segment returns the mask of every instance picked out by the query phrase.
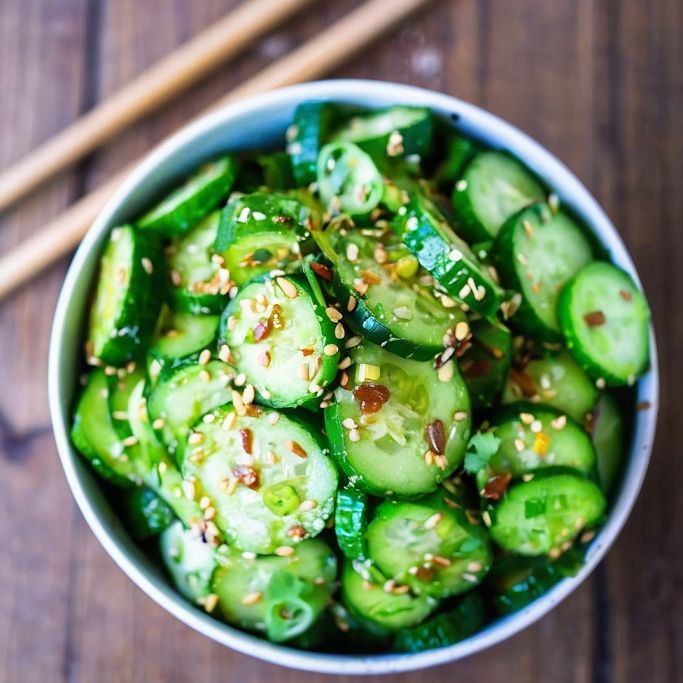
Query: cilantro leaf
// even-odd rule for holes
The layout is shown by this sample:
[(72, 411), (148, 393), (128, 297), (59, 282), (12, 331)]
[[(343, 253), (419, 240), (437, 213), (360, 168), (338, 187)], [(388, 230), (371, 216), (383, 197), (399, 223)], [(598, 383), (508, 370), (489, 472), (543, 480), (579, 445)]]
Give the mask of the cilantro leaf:
[(495, 455), (498, 450), (501, 440), (495, 436), (492, 432), (477, 432), (471, 438), (468, 444), (464, 462), (464, 466), (466, 471), (471, 474), (475, 474), (480, 470), (487, 466), (491, 458)]

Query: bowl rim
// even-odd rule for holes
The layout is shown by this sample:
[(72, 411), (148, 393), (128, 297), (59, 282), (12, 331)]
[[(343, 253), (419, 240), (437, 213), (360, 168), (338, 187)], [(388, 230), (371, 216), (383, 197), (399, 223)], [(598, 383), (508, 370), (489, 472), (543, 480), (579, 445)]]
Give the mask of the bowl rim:
[(637, 383), (637, 400), (650, 402), (650, 410), (636, 412), (629, 458), (618, 494), (613, 499), (609, 517), (589, 547), (585, 563), (576, 576), (565, 578), (550, 591), (519, 612), (497, 620), (473, 636), (448, 647), (411, 654), (341, 655), (302, 651), (269, 642), (221, 622), (193, 607), (169, 585), (163, 583), (113, 537), (104, 513), (96, 507), (84, 487), (85, 476), (76, 467), (77, 455), (69, 440), (70, 404), (64, 397), (59, 369), (62, 357), (66, 353), (64, 336), (72, 297), (81, 270), (93, 257), (116, 212), (125, 204), (133, 190), (144, 184), (151, 172), (163, 165), (168, 158), (200, 138), (214, 134), (231, 120), (269, 107), (284, 108), (303, 100), (343, 100), (377, 106), (394, 103), (419, 104), (447, 114), (455, 114), (465, 129), (490, 135), (497, 144), (509, 149), (543, 178), (552, 177), (552, 186), (563, 202), (579, 213), (590, 231), (611, 250), (611, 260), (621, 266), (640, 284), (635, 267), (615, 227), (587, 189), (561, 161), (523, 132), (488, 111), (454, 97), (418, 87), (381, 81), (347, 79), (310, 82), (275, 90), (225, 106), (184, 127), (153, 149), (124, 180), (92, 225), (71, 262), (58, 299), (50, 337), (48, 365), (48, 394), (52, 426), (61, 462), (72, 494), (89, 526), (110, 557), (145, 594), (185, 624), (213, 640), (235, 650), (275, 664), (306, 671), (335, 674), (386, 674), (410, 671), (454, 661), (505, 640), (540, 619), (578, 587), (595, 568), (622, 529), (634, 505), (646, 473), (654, 439), (658, 406), (658, 361), (653, 325), (650, 329), (651, 368)]

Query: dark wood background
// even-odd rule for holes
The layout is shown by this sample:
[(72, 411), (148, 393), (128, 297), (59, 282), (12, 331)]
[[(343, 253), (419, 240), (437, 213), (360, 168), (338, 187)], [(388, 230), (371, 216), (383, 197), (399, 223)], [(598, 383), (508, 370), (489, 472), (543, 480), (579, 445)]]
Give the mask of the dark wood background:
[[(683, 681), (682, 519), (683, 369), (683, 2), (677, 0), (438, 0), (413, 21), (333, 75), (408, 82), (457, 95), (489, 109), (524, 129), (564, 160), (598, 198), (620, 230), (642, 276), (655, 315), (663, 380), (658, 438), (649, 475), (633, 515), (612, 551), (588, 582), (541, 622), (489, 651), (439, 669), (395, 677), (401, 681), (482, 681), (634, 683)], [(58, 290), (67, 264), (65, 260), (0, 306), (0, 682), (51, 682), (261, 681), (310, 683), (333, 679), (290, 671), (235, 654), (190, 630), (159, 608), (129, 581), (102, 550), (74, 505), (59, 465), (49, 426), (46, 396), (46, 360), (49, 327)], [(0, 167), (8, 165), (160, 57), (236, 5), (236, 0), (0, 0)], [(146, 150), (224, 92), (355, 5), (355, 0), (319, 0), (317, 5), (192, 90), (0, 218), (0, 249), (6, 250), (113, 171)]]

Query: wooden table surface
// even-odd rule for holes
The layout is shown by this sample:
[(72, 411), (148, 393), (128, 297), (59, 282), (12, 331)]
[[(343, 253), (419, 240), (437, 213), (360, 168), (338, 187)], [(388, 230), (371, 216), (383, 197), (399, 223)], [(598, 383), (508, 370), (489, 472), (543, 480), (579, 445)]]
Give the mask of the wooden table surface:
[[(647, 289), (657, 328), (663, 381), (658, 436), (649, 475), (632, 517), (606, 560), (581, 588), (541, 622), (506, 642), (469, 659), (433, 670), (396, 677), (399, 681), (475, 681), (669, 683), (683, 680), (682, 496), (683, 390), (683, 115), (683, 1), (670, 0), (437, 0), (427, 11), (333, 75), (407, 82), (450, 93), (484, 106), (527, 131), (567, 163), (602, 203), (629, 247)], [(73, 502), (59, 464), (49, 425), (46, 395), (46, 357), (51, 316), (67, 263), (63, 261), (0, 306), (0, 682), (51, 682), (261, 681), (309, 683), (333, 678), (303, 674), (256, 661), (215, 644), (173, 619), (130, 582), (100, 547)], [(0, 0), (0, 167), (7, 166), (160, 57), (237, 4), (234, 0)], [(319, 0), (318, 5), (253, 47), (250, 52), (144, 122), (0, 218), (0, 251), (9, 248), (113, 171), (133, 159), (231, 87), (359, 3), (349, 0)]]

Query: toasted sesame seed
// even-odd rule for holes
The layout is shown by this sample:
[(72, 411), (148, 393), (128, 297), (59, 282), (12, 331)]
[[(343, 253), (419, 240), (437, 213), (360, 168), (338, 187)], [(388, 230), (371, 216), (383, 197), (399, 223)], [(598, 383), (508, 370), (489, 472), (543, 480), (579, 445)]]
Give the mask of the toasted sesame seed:
[(456, 340), (461, 341), (465, 340), (470, 333), (470, 329), (468, 323), (464, 321), (461, 321), (456, 324), (454, 332)]
[(290, 546), (278, 546), (274, 551), (275, 554), (281, 557), (285, 557), (290, 556), (296, 552), (294, 548)]
[(124, 447), (130, 447), (138, 444), (138, 437), (132, 435), (123, 439), (121, 442)]
[(203, 433), (194, 431), (190, 434), (188, 438), (188, 443), (191, 445), (195, 445), (199, 444), (203, 442), (205, 437)]
[(199, 503), (200, 508), (203, 510), (210, 506), (211, 502), (210, 498), (205, 495), (200, 498)]
[(462, 578), (466, 581), (472, 583), (477, 583), (479, 580), (477, 576), (470, 573), (463, 573)]
[(120, 410), (116, 410), (111, 413), (114, 420), (127, 420), (128, 418), (128, 413), (125, 411)]
[(246, 382), (246, 375), (243, 373), (239, 373), (235, 378), (233, 384), (238, 387), (242, 387)]
[(525, 444), (523, 440), (518, 438), (514, 440), (514, 445), (517, 452), (522, 452), (525, 448)]
[(444, 568), (448, 567), (452, 564), (450, 559), (438, 555), (433, 557), (432, 563)]
[(170, 273), (170, 278), (173, 285), (177, 287), (181, 285), (182, 281), (182, 276), (175, 270), (171, 270)]
[(318, 504), (315, 500), (308, 499), (303, 501), (299, 506), (299, 512), (305, 512), (310, 511), (316, 508)]
[(279, 421), (280, 415), (279, 413), (274, 411), (274, 412), (269, 413), (268, 418), (267, 417), (269, 424), (274, 425)]
[(257, 558), (257, 554), (253, 552), (249, 551), (245, 551), (241, 554), (243, 559), (250, 561), (254, 560)]
[(404, 306), (393, 309), (393, 313), (396, 318), (403, 320), (411, 320), (413, 316), (412, 311), (407, 307)]
[(211, 359), (211, 351), (208, 349), (204, 349), (200, 354), (198, 360), (198, 361), (200, 365), (204, 365), (208, 364)]
[(603, 390), (606, 386), (606, 382), (604, 378), (598, 378), (595, 382), (596, 387), (601, 390)]
[(194, 482), (185, 479), (182, 483), (183, 490), (185, 497), (189, 500), (194, 500), (196, 493), (196, 488)]
[(354, 296), (350, 295), (348, 300), (347, 303), (347, 307), (346, 307), (348, 312), (351, 312), (356, 308), (357, 302), (356, 298)]
[(462, 192), (466, 190), (468, 186), (468, 184), (467, 180), (463, 179), (461, 179), (456, 183), (455, 187), (458, 192)]
[(335, 327), (335, 337), (340, 340), (344, 338), (345, 334), (345, 330), (341, 322), (339, 322)]
[(206, 370), (202, 370), (201, 372), (200, 370), (199, 376), (201, 380), (208, 383), (211, 379), (211, 377), (210, 373)]
[(533, 415), (529, 413), (523, 412), (524, 413), (520, 413), (520, 419), (523, 423), (527, 425), (531, 425), (534, 421), (534, 417)]
[(357, 425), (354, 419), (349, 417), (347, 418), (346, 418), (342, 421), (342, 425), (347, 429), (356, 429)]
[(329, 356), (333, 356), (337, 354), (339, 350), (338, 346), (334, 344), (327, 344), (324, 348), (323, 350), (325, 355)]
[(242, 416), (246, 414), (246, 408), (244, 404), (242, 399), (242, 395), (238, 392), (233, 389), (231, 393), (234, 407), (238, 415)]
[(152, 262), (149, 258), (145, 257), (144, 256), (141, 260), (141, 265), (142, 263), (143, 268), (147, 274), (152, 274), (154, 270), (154, 267)]
[(492, 522), (489, 511), (485, 511), (483, 512), (482, 513), (482, 518), (484, 522), (484, 523), (487, 527), (491, 527)]
[(537, 434), (541, 432), (542, 430), (542, 424), (540, 420), (536, 419), (531, 423), (530, 428), (532, 432)]
[(424, 460), (426, 464), (430, 466), (434, 464), (434, 461), (435, 455), (432, 450), (427, 450), (424, 455)]
[(244, 405), (249, 405), (254, 402), (255, 396), (255, 390), (253, 384), (247, 384), (243, 392), (242, 398)]
[(325, 312), (330, 321), (335, 323), (339, 322), (342, 318), (341, 312), (332, 306), (328, 306), (325, 310)]
[(463, 255), (461, 251), (457, 249), (453, 249), (449, 252), (448, 257), (450, 261), (456, 262), (460, 261), (463, 257)]
[(214, 593), (210, 593), (201, 599), (201, 603), (207, 613), (211, 613), (215, 608), (218, 602), (218, 595)]
[(298, 370), (299, 377), (301, 380), (306, 381), (309, 379), (309, 371), (308, 364), (306, 363), (302, 363), (299, 367), (299, 372)]
[(362, 339), (360, 336), (351, 336), (345, 343), (345, 348), (348, 349), (358, 346), (361, 343)]
[(453, 417), (454, 421), (458, 422), (466, 420), (469, 414), (465, 411), (456, 411)]
[(353, 243), (347, 244), (346, 252), (346, 256), (349, 261), (354, 262), (358, 259), (359, 253), (359, 249), (357, 245)]
[(253, 605), (257, 603), (262, 599), (263, 593), (258, 591), (249, 593), (242, 598), (241, 603), (246, 606)]
[(352, 428), (349, 432), (349, 439), (354, 442), (356, 442), (360, 441), (361, 435), (360, 436), (360, 431), (356, 428)]
[(338, 363), (337, 367), (341, 370), (347, 369), (351, 364), (351, 358), (347, 356)]
[(233, 427), (235, 423), (237, 418), (237, 414), (232, 411), (227, 414), (222, 423), (222, 430), (229, 431)]
[(343, 370), (340, 376), (340, 386), (345, 388), (348, 383), (349, 379), (348, 374), (344, 371)]
[(551, 421), (551, 426), (558, 431), (563, 429), (567, 423), (567, 415), (561, 415)]
[(452, 308), (457, 306), (457, 304), (455, 300), (448, 296), (444, 294), (443, 293), (440, 297), (441, 304), (442, 304), (444, 308)]
[(437, 371), (437, 375), (438, 379), (442, 382), (448, 382), (452, 380), (454, 375), (454, 364), (452, 360), (448, 360), (447, 362), (440, 367)]
[(470, 293), (470, 288), (468, 284), (465, 284), (460, 290), (457, 296), (461, 299), (465, 299)]
[(210, 520), (214, 518), (216, 514), (216, 511), (214, 507), (210, 506), (209, 506), (205, 508), (204, 513), (204, 519), (206, 520)]
[(443, 512), (437, 512), (431, 516), (425, 521), (424, 525), (425, 529), (434, 529), (440, 523), (443, 518)]
[(298, 294), (298, 290), (292, 282), (284, 277), (281, 276), (276, 278), (276, 282), (282, 291), (288, 298), (293, 299), (297, 298)]
[(396, 582), (395, 579), (389, 579), (383, 584), (382, 588), (385, 592), (390, 593), (394, 590), (396, 586)]

